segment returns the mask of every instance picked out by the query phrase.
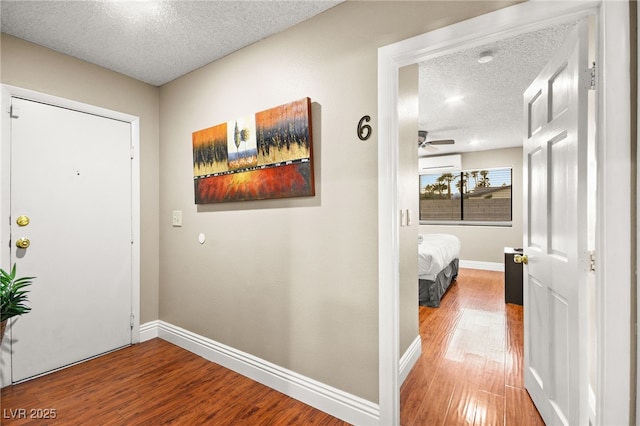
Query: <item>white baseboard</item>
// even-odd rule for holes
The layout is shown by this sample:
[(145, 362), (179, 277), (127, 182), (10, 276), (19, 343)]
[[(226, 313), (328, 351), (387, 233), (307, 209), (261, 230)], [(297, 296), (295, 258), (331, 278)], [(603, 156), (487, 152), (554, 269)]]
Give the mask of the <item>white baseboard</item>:
[(349, 423), (356, 425), (379, 425), (380, 410), (377, 404), (317, 381), (234, 348), (225, 345), (168, 323), (159, 320), (143, 324), (140, 328), (140, 340), (143, 341), (158, 337), (231, 370)]
[(400, 359), (399, 364), (399, 382), (400, 384), (404, 383), (411, 370), (418, 360), (420, 358), (422, 349), (421, 344), (421, 338), (419, 334), (411, 344), (407, 350)]
[(158, 337), (158, 333), (159, 321), (155, 319), (155, 321), (148, 322), (140, 325), (140, 343)]
[(476, 269), (483, 270), (493, 271), (504, 272), (504, 263), (488, 262), (481, 261), (459, 260), (459, 267), (464, 268)]

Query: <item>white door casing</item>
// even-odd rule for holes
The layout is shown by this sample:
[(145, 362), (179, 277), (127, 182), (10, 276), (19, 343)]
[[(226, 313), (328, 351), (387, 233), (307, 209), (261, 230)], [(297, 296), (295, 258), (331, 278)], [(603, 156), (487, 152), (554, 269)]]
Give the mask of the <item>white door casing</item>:
[[(65, 350), (57, 365), (47, 364), (44, 369), (55, 368), (125, 345), (139, 341), (140, 230), (139, 173), (139, 118), (130, 115), (7, 85), (2, 85), (2, 135), (0, 171), (2, 175), (1, 210), (4, 220), (1, 227), (3, 268), (17, 260), (19, 274), (37, 275), (30, 297), (31, 312), (11, 324), (0, 354), (2, 359), (0, 382), (4, 386), (13, 380), (22, 378), (20, 361), (13, 365), (22, 344), (29, 340), (20, 338), (20, 330), (54, 305), (56, 295), (48, 300), (45, 307), (40, 309), (43, 288), (50, 290), (53, 282), (72, 288), (80, 295), (93, 294), (93, 302), (76, 305), (75, 313), (56, 309), (56, 315), (62, 319), (66, 314), (72, 334), (84, 342), (79, 346), (73, 343), (72, 356)], [(81, 129), (75, 127), (71, 136), (82, 139), (76, 147), (61, 157), (55, 158), (62, 150), (45, 155), (47, 146), (36, 155), (30, 150), (26, 166), (20, 166), (30, 178), (20, 177), (14, 165), (13, 187), (26, 180), (37, 181), (46, 177), (46, 183), (39, 182), (39, 188), (48, 187), (55, 197), (42, 193), (23, 197), (31, 207), (41, 208), (34, 200), (44, 202), (44, 214), (32, 214), (30, 226), (19, 228), (18, 235), (30, 236), (31, 246), (19, 254), (15, 247), (15, 237), (10, 248), (8, 243), (17, 226), (9, 226), (9, 216), (17, 214), (9, 210), (12, 201), (19, 210), (17, 192), (10, 196), (10, 176), (11, 130), (17, 120), (10, 118), (10, 104), (13, 96), (36, 101), (29, 103), (67, 115), (78, 116), (89, 122), (94, 134), (83, 138)], [(114, 177), (113, 159), (109, 150), (97, 147), (106, 136), (106, 130), (94, 128), (95, 122), (117, 127), (116, 133), (127, 142), (116, 149), (121, 169), (126, 164), (123, 178)], [(55, 251), (37, 264), (44, 270), (34, 271), (29, 263), (44, 253), (48, 240), (56, 240)], [(45, 334), (37, 346), (51, 338), (47, 333), (56, 327), (49, 314), (45, 322), (37, 321), (38, 332)], [(126, 247), (114, 262), (113, 235), (122, 236), (126, 232)], [(55, 126), (39, 140), (58, 145), (55, 133), (62, 130), (63, 124), (55, 117)], [(128, 187), (114, 197), (108, 189), (125, 181)], [(119, 337), (114, 339), (110, 317), (118, 317)], [(63, 199), (77, 189), (83, 199)], [(56, 209), (63, 217), (52, 224), (52, 214)], [(60, 177), (69, 185), (58, 184), (51, 182)], [(83, 313), (88, 315), (89, 320), (72, 318)], [(24, 107), (13, 112), (25, 118)], [(55, 268), (54, 279), (45, 278)], [(82, 231), (71, 237), (64, 232)], [(85, 343), (95, 345), (87, 352)], [(58, 339), (63, 345), (68, 335)], [(50, 175), (44, 169), (53, 165)], [(115, 205), (116, 198), (125, 208)], [(118, 303), (106, 308), (116, 298)], [(13, 152), (14, 157), (20, 154), (19, 149)], [(122, 289), (122, 283), (127, 283), (126, 291)], [(53, 264), (56, 258), (65, 260)], [(45, 234), (40, 233), (44, 225), (46, 229)], [(121, 332), (126, 328), (126, 338)], [(54, 358), (48, 351), (47, 358)]]
[(525, 204), (523, 225), (525, 253), (529, 264), (524, 266), (524, 339), (525, 385), (546, 424), (586, 424), (588, 417), (587, 278), (588, 271), (587, 226), (587, 98), (590, 82), (588, 66), (588, 43), (587, 22), (581, 21), (524, 94), (524, 194)]

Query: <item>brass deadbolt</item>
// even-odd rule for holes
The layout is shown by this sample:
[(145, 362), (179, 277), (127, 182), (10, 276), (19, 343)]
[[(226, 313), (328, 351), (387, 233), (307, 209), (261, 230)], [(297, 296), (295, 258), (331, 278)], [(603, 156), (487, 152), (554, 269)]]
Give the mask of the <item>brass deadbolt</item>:
[(18, 217), (16, 221), (17, 225), (22, 227), (25, 226), (29, 225), (30, 221), (29, 217), (22, 215)]

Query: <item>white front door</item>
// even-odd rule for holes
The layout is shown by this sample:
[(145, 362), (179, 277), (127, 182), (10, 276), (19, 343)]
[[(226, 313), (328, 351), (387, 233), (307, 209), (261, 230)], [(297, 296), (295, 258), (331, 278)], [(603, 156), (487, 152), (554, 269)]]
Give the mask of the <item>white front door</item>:
[(524, 243), (528, 264), (524, 268), (524, 288), (525, 386), (547, 425), (568, 425), (587, 424), (587, 391), (588, 387), (586, 314), (588, 261), (587, 244), (587, 97), (589, 86), (587, 22), (580, 22), (562, 46), (524, 94), (524, 113), (526, 125), (524, 141), (524, 196), (525, 200)]
[[(18, 275), (36, 277), (28, 295), (31, 312), (16, 319), (10, 326), (12, 378), (13, 383), (131, 344), (132, 284), (132, 225), (131, 124), (125, 122), (18, 98), (12, 98), (11, 145), (11, 262), (17, 264)], [(29, 240), (29, 248), (17, 248), (16, 243), (21, 238)], [(29, 223), (21, 226), (17, 222), (19, 216), (28, 217)]]

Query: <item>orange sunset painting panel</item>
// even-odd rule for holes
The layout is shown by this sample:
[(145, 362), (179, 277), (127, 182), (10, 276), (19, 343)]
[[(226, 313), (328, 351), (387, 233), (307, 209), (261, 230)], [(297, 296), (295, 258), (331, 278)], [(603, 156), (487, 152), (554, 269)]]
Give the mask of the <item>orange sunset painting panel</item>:
[(202, 176), (229, 170), (228, 162), (227, 139), (227, 122), (222, 124), (192, 133), (193, 157), (193, 164), (194, 176)]
[(269, 164), (310, 158), (311, 154), (310, 119), (310, 103), (308, 98), (270, 109), (256, 114), (256, 125), (258, 149), (258, 164)]
[(311, 166), (309, 162), (277, 167), (253, 170), (242, 173), (235, 173), (195, 180), (196, 201), (200, 200), (207, 203), (213, 203), (227, 201), (243, 201), (276, 198), (282, 198), (314, 195), (309, 193), (309, 186), (312, 181), (311, 174)]

